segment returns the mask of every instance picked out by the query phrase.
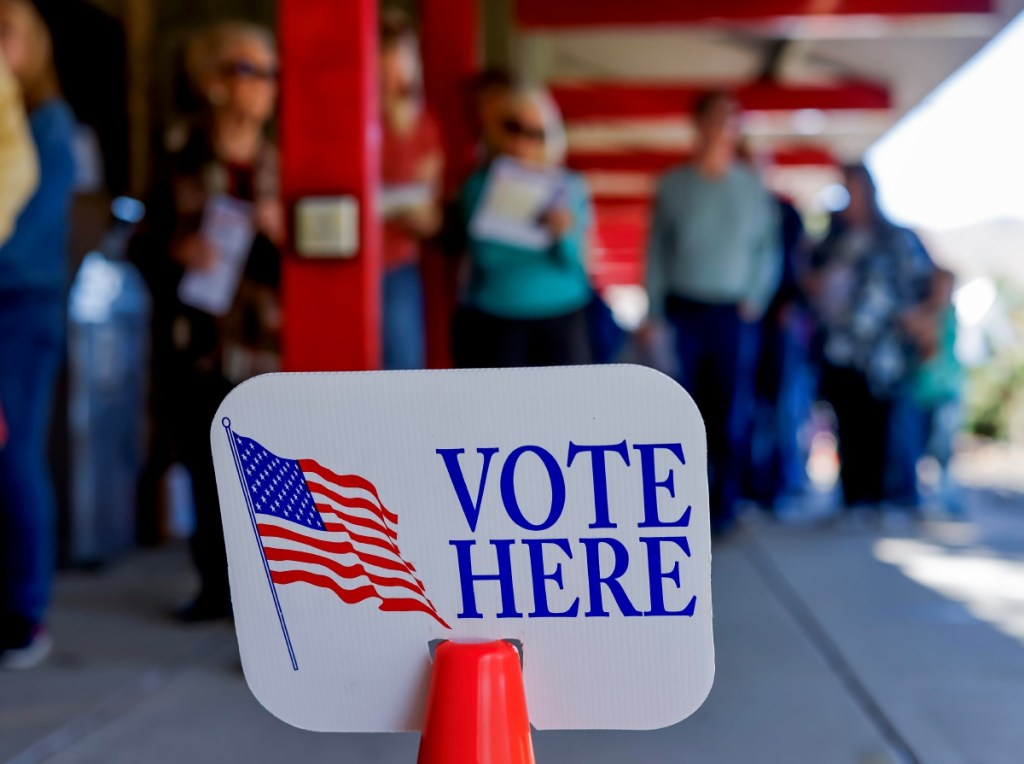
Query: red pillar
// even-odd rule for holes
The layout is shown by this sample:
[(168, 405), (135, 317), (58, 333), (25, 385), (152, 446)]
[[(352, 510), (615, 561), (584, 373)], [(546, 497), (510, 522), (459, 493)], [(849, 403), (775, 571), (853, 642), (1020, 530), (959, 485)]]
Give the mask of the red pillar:
[[(446, 154), (445, 191), (452, 196), (473, 168), (476, 142), (469, 98), (469, 84), (480, 65), (478, 0), (419, 0), (419, 21), (427, 106), (440, 123)], [(455, 304), (457, 263), (431, 247), (425, 247), (422, 268), (426, 301), (426, 324), (428, 365), (433, 368), (450, 367), (450, 323)]]
[(282, 277), (283, 365), (286, 370), (356, 370), (378, 368), (380, 355), (380, 227), (374, 216), (380, 169), (380, 140), (377, 75), (377, 0), (280, 0), (278, 26), (281, 67), (280, 140), (282, 197), (289, 215), (300, 197), (353, 195), (359, 202), (359, 251), (353, 259), (304, 259), (286, 250)]

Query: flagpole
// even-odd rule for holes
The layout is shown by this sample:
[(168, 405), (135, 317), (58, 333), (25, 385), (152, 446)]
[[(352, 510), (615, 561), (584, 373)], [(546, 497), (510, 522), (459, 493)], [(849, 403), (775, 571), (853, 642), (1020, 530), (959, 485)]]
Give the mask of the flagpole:
[(230, 446), (241, 485), (242, 492), (245, 497), (253, 532), (258, 546), (271, 593), (291, 662), (294, 671), (298, 670), (297, 662), (283, 612), (259, 534), (252, 499), (244, 478), (244, 472), (234, 439), (230, 418), (224, 417), (222, 421)]

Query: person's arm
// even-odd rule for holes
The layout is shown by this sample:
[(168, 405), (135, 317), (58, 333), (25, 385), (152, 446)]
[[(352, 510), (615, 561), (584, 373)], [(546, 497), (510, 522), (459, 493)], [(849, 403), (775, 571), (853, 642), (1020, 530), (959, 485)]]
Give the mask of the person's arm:
[(755, 243), (752, 279), (741, 307), (741, 311), (745, 320), (757, 320), (763, 315), (779, 287), (783, 269), (779, 207), (767, 192), (763, 192), (762, 204), (760, 205), (758, 233)]
[(943, 314), (950, 303), (952, 295), (953, 277), (951, 273), (937, 267), (921, 241), (912, 231), (902, 231), (908, 248), (909, 268), (915, 275), (915, 279), (920, 285), (920, 300), (900, 314), (900, 324), (917, 348), (921, 358), (926, 359), (938, 352), (941, 335)]
[[(550, 260), (553, 255), (557, 256), (558, 244), (548, 247), (533, 249), (525, 247), (495, 244), (476, 240), (468, 231), (469, 248), (472, 260), (482, 270), (495, 270), (524, 263), (528, 261)], [(472, 222), (474, 214), (482, 199), (487, 182), (488, 175), (487, 171), (480, 171), (472, 176), (465, 186), (460, 203), (463, 218), (468, 229)], [(562, 256), (577, 258), (583, 250), (584, 244), (580, 242), (572, 242), (567, 244)], [(563, 238), (574, 238), (569, 225), (566, 226), (566, 234)], [(572, 217), (571, 213), (562, 210), (568, 220)], [(584, 220), (583, 216), (578, 216), (581, 224)]]
[(17, 84), (0, 55), (0, 178), (4, 179), (0, 185), (0, 247), (13, 231), (15, 220), (36, 188), (39, 172), (37, 158)]
[(40, 177), (38, 190), (25, 207), (18, 218), (18, 236), (24, 251), (32, 251), (64, 217), (70, 214), (69, 203), (74, 189), (75, 169), (73, 153), (73, 124), (65, 116), (66, 112), (50, 109), (33, 129), (39, 160)]
[(430, 189), (431, 197), (428, 203), (402, 213), (394, 222), (410, 235), (419, 239), (431, 238), (440, 232), (443, 221), (443, 210), (442, 199), (445, 159), (439, 130), (433, 119), (428, 115), (424, 115), (423, 135), (421, 137), (423, 154), (416, 167), (415, 182), (426, 186)]
[(671, 255), (671, 221), (662, 182), (658, 182), (652, 211), (646, 251), (646, 273), (645, 280), (649, 303), (648, 315), (653, 319), (659, 318), (663, 315), (665, 298), (668, 290), (667, 285), (666, 265)]
[(558, 226), (552, 230), (555, 240), (552, 251), (557, 261), (570, 266), (581, 266), (585, 268), (588, 254), (593, 217), (588, 193), (583, 180), (570, 176), (566, 205), (564, 211), (566, 215), (564, 226)]

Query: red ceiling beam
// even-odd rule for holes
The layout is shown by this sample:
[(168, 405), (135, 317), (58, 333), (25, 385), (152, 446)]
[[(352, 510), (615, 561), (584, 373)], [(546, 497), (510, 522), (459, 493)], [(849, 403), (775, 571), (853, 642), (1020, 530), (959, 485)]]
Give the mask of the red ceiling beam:
[[(552, 87), (552, 94), (561, 109), (564, 119), (569, 122), (582, 120), (675, 117), (690, 113), (698, 96), (716, 85), (699, 86), (691, 85), (682, 86), (606, 83), (558, 84)], [(829, 85), (789, 85), (761, 82), (730, 88), (748, 111), (790, 111), (804, 109), (835, 110), (870, 109), (887, 109), (892, 106), (888, 88), (880, 84), (858, 80)]]
[(677, 164), (687, 161), (689, 154), (681, 152), (633, 151), (618, 153), (590, 152), (570, 152), (566, 160), (569, 167), (580, 172), (637, 172), (650, 173), (661, 172)]
[(808, 145), (808, 146), (779, 147), (773, 150), (770, 159), (770, 164), (777, 166), (839, 166), (840, 162), (828, 148)]
[(995, 9), (995, 0), (732, 0), (714, 3), (703, 0), (637, 0), (633, 2), (618, 0), (516, 0), (517, 15), (520, 26), (527, 28), (550, 28), (689, 23), (711, 21), (751, 21), (782, 17), (861, 16), (894, 16), (992, 13)]
[[(662, 151), (651, 151), (647, 150), (616, 153), (571, 151), (567, 163), (571, 168), (581, 172), (614, 172), (657, 173), (688, 160), (690, 155), (684, 152)], [(766, 158), (770, 164), (778, 166), (836, 166), (840, 163), (828, 148), (811, 145), (779, 147), (772, 150)]]

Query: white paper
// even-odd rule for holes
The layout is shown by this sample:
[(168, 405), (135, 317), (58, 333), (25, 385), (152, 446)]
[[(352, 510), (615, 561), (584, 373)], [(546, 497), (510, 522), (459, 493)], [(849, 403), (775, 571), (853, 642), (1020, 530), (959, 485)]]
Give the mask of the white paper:
[(247, 260), (255, 234), (252, 204), (226, 195), (215, 195), (207, 201), (199, 233), (216, 247), (218, 257), (215, 265), (209, 270), (188, 269), (179, 283), (178, 296), (182, 303), (216, 316), (221, 316), (227, 313), (233, 303)]
[(382, 187), (379, 197), (379, 213), (386, 220), (411, 210), (428, 206), (433, 200), (433, 193), (430, 184), (422, 184), (392, 185)]
[(565, 193), (566, 179), (565, 172), (559, 169), (540, 170), (527, 167), (507, 156), (495, 160), (491, 166), (481, 200), (470, 222), (470, 232), (475, 238), (532, 249), (542, 249), (552, 245), (551, 232), (541, 222), (542, 215)]
[[(324, 731), (398, 731), (419, 729), (430, 670), (429, 641), (520, 639), (530, 721), (538, 728), (649, 729), (671, 725), (697, 710), (709, 692), (714, 673), (706, 448), (703, 422), (693, 401), (677, 383), (654, 371), (633, 365), (571, 368), (264, 375), (241, 384), (224, 400), (212, 425), (212, 443), (227, 549), (235, 622), (245, 676), (253, 695), (274, 715), (300, 728)], [(349, 605), (332, 591), (302, 580), (269, 585), (268, 569), (298, 565), (327, 576), (336, 574), (309, 561), (286, 563), (272, 553), (266, 569), (255, 521), (289, 525), (290, 519), (253, 513), (242, 480), (261, 480), (257, 500), (300, 515), (307, 511), (291, 492), (302, 481), (281, 472), (285, 460), (313, 460), (337, 475), (357, 475), (374, 485), (379, 499), (395, 516), (396, 547), (418, 577), (437, 613), (385, 611), (376, 596)], [(506, 596), (496, 580), (479, 580), (474, 587), (478, 618), (464, 611), (463, 572), (456, 541), (470, 550), (473, 573), (486, 576), (498, 572), (500, 540), (510, 540), (509, 561), (516, 617), (499, 617)], [(629, 561), (618, 580), (637, 613), (624, 613), (606, 585), (598, 585), (606, 615), (588, 615), (595, 602), (587, 539), (598, 550), (600, 574), (612, 573), (617, 543)], [(541, 541), (548, 611), (578, 610), (570, 617), (540, 616), (530, 541)], [(522, 517), (538, 527), (554, 516), (553, 483), (564, 483), (564, 507), (547, 529), (525, 529), (509, 511), (506, 496), (511, 487)], [(441, 449), (457, 459), (469, 500), (479, 508), (472, 528)], [(579, 451), (569, 464), (571, 445), (611, 445), (623, 453), (606, 452), (603, 472), (594, 472), (594, 454)], [(597, 482), (607, 486), (608, 522), (598, 523)], [(653, 491), (660, 526), (643, 527)], [(682, 611), (694, 602), (690, 614), (656, 613), (655, 590), (667, 610)], [(481, 490), (483, 456), (479, 449), (495, 449)], [(660, 570), (652, 572), (649, 546), (660, 545)], [(258, 458), (242, 449), (254, 442), (272, 455)], [(339, 564), (353, 566), (355, 555), (336, 548)], [(545, 467), (538, 448), (550, 455), (557, 479)], [(356, 573), (346, 588), (365, 585)], [(644, 473), (644, 448), (654, 461)], [(689, 554), (672, 540), (685, 537)], [(337, 494), (357, 491), (352, 481)], [(322, 491), (313, 503), (331, 502)]]

